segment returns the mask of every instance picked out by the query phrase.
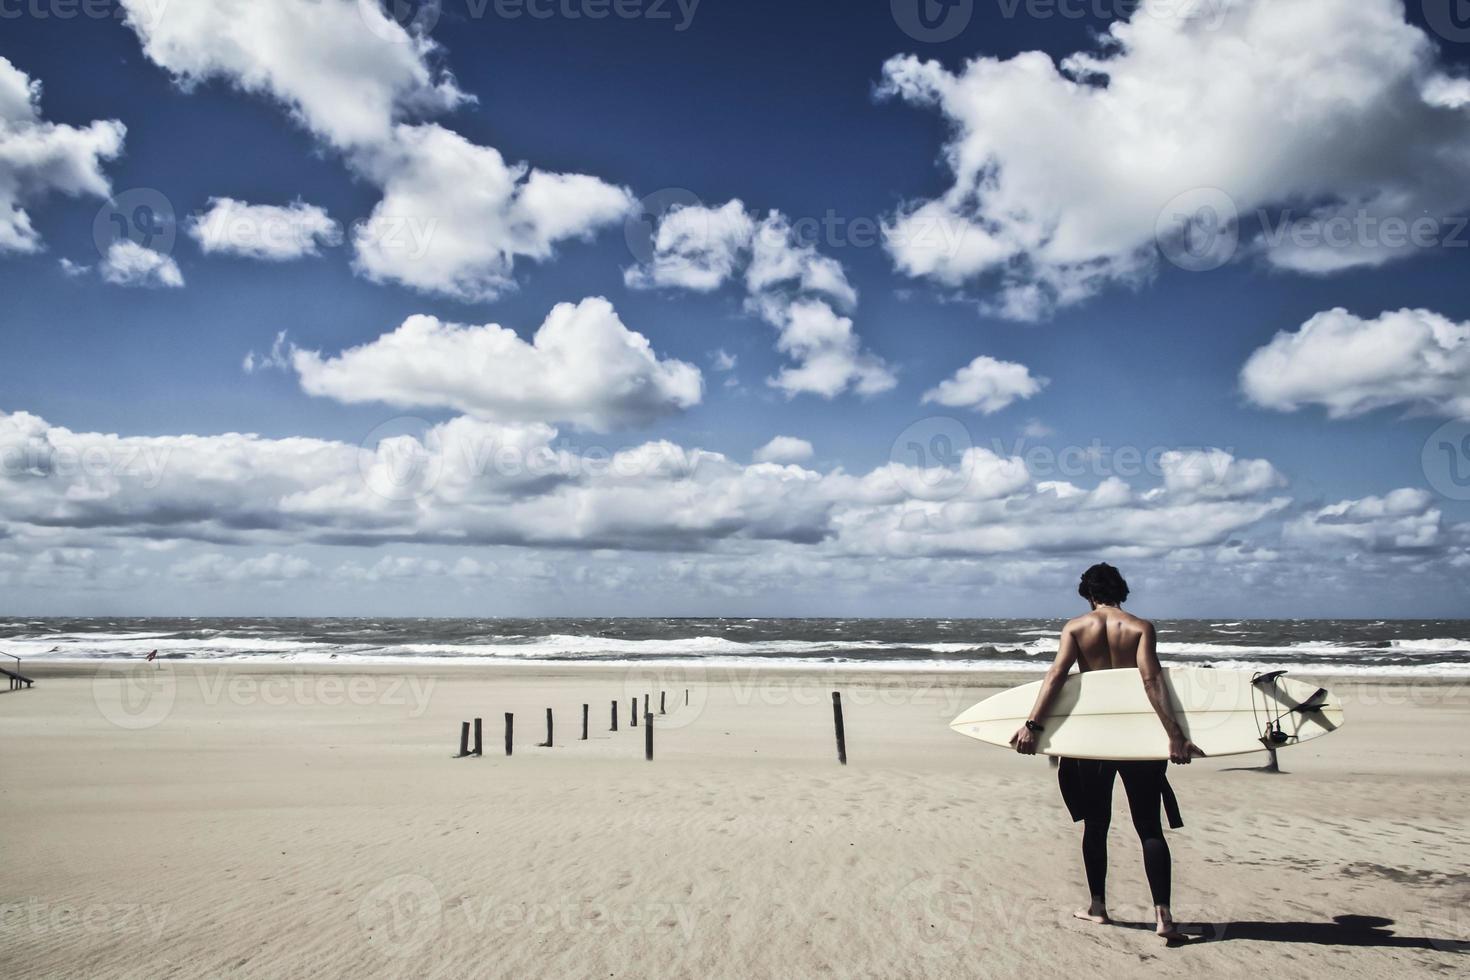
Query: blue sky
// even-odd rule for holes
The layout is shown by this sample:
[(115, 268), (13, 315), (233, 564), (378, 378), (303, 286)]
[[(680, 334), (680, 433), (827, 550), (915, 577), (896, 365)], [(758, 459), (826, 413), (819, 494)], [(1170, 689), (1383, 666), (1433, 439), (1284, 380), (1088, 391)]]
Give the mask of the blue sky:
[[(193, 11), (134, 0), (105, 17), (62, 17), (66, 4), (11, 5), (0, 20), (0, 58), (33, 88), (33, 112), (0, 128), (0, 202), (24, 212), (29, 237), (0, 253), (0, 328), (7, 364), (0, 401), (8, 504), (0, 503), (0, 607), (15, 613), (208, 613), (986, 615), (1065, 613), (1080, 568), (1107, 557), (1137, 580), (1141, 608), (1168, 615), (1450, 615), (1463, 611), (1470, 514), (1456, 483), (1423, 462), (1426, 439), (1466, 413), (1470, 366), (1465, 279), (1470, 142), (1464, 38), (1431, 7), (1385, 0), (1287, 0), (1298, 25), (1264, 24), (1259, 3), (1214, 0), (1183, 25), (1159, 2), (1139, 9), (978, 1), (953, 38), (936, 44), (904, 32), (904, 0), (863, 5), (711, 0), (658, 17), (570, 19), (580, 0), (543, 19), (447, 0), (404, 31), (364, 0), (260, 0), (271, 16), (212, 0)], [(489, 442), (543, 443), (575, 458), (651, 445), (720, 455), (671, 476), (654, 464), (606, 481), (575, 462), (546, 484), (471, 478), (382, 502), (348, 460), (376, 452), (380, 425), (415, 431), (448, 455), (459, 445), (431, 428), (464, 418)], [(337, 231), (301, 256), (262, 258), (196, 241), (189, 223), (224, 197), (248, 206), (316, 208)], [(1167, 260), (1175, 243), (1139, 237), (1181, 193), (1220, 187), (1243, 216), (1221, 267), (1189, 272)], [(553, 308), (603, 296), (572, 344), (647, 338), (619, 389), (598, 359), (505, 352), (457, 325), (501, 324), (529, 342)], [(1259, 235), (1258, 214), (1432, 221), (1432, 243), (1387, 254), (1379, 231), (1347, 248), (1275, 249)], [(506, 229), (477, 221), (494, 174), (449, 169), (451, 153), (482, 167), (485, 151), (588, 182)], [(395, 201), (433, 227), (433, 260), (384, 252), (370, 271), (352, 229)], [(106, 216), (146, 199), (173, 210), (172, 246), (140, 259), (119, 253)], [(642, 232), (640, 201), (702, 219), (728, 204), (756, 228), (735, 244), (677, 241), (666, 211)], [(954, 491), (891, 467), (913, 461), (903, 447), (959, 425), (976, 451), (936, 461), (959, 471)], [(894, 239), (909, 217), (938, 214), (941, 228), (996, 259), (918, 254)], [(1097, 446), (1176, 455), (1149, 473), (1105, 461), (1057, 475), (1047, 461)], [(758, 290), (749, 273), (760, 241), (803, 269), (841, 278), (840, 289), (790, 277)], [(114, 120), (127, 130), (115, 152), (87, 151), (57, 133)], [(312, 57), (279, 56), (282, 26), (328, 17)], [(107, 454), (101, 471), (69, 472), (61, 430)], [(343, 121), (372, 99), (360, 63), (394, 103), (349, 137)], [(1320, 65), (1272, 61), (1296, 29), (1312, 31)], [(1113, 59), (1109, 83), (1054, 67), (1078, 51)], [(167, 455), (164, 473), (140, 476), (126, 462), (141, 444)], [(382, 341), (416, 316), (435, 317), (438, 333)], [(729, 264), (713, 287), (692, 285), (715, 249)], [(990, 358), (949, 396), (925, 398), (979, 357)], [(751, 455), (778, 435), (811, 444), (757, 461)], [(59, 148), (45, 167), (18, 152), (28, 140)], [(93, 174), (86, 187), (64, 186), (59, 160)], [(783, 371), (816, 365), (821, 379), (782, 383)], [(504, 268), (478, 250), (515, 240)], [(228, 433), (258, 433), (258, 453), (221, 439)], [(796, 231), (771, 238), (772, 211)], [(1158, 92), (1198, 95), (1184, 110)], [(442, 140), (411, 152), (410, 132)]]

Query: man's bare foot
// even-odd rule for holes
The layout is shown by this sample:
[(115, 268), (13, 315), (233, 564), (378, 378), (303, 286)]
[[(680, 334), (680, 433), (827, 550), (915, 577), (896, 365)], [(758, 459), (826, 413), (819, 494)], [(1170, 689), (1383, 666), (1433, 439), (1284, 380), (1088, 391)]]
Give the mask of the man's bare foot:
[(1168, 943), (1176, 943), (1189, 941), (1190, 936), (1179, 929), (1172, 919), (1170, 911), (1166, 908), (1156, 906), (1156, 915), (1157, 921), (1156, 934)]
[(1094, 900), (1089, 908), (1077, 910), (1073, 914), (1075, 918), (1099, 924), (1112, 924), (1103, 901)]

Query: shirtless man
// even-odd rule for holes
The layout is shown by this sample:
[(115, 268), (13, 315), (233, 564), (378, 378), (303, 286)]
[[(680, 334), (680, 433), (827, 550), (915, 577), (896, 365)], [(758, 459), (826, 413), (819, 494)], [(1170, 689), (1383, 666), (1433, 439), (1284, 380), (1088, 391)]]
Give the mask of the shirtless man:
[[(1106, 563), (1091, 566), (1082, 576), (1078, 594), (1089, 601), (1092, 611), (1067, 623), (1061, 634), (1059, 652), (1045, 679), (1029, 717), (1010, 742), (1020, 754), (1035, 754), (1043, 720), (1074, 663), (1080, 671), (1138, 668), (1148, 698), (1169, 737), (1169, 761), (1185, 765), (1204, 753), (1185, 737), (1168, 700), (1157, 654), (1155, 625), (1120, 609), (1130, 590), (1118, 570)], [(1084, 820), (1083, 857), (1092, 902), (1086, 910), (1074, 913), (1077, 917), (1104, 925), (1110, 922), (1106, 909), (1107, 838), (1115, 777), (1121, 775), (1135, 828), (1142, 844), (1145, 868), (1155, 909), (1158, 935), (1172, 942), (1183, 939), (1170, 914), (1171, 859), (1159, 816), (1161, 802), (1168, 801), (1172, 825), (1180, 825), (1166, 779), (1167, 761), (1103, 761), (1063, 759), (1060, 769), (1063, 794), (1074, 820)]]

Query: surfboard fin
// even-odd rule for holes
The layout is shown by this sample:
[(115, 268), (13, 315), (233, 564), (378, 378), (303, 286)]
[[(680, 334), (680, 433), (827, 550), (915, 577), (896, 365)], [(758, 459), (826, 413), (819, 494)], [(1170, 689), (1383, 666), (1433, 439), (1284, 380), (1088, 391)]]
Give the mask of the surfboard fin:
[(1330, 693), (1324, 688), (1319, 688), (1303, 702), (1291, 710), (1299, 712), (1314, 712), (1321, 711), (1326, 705), (1326, 699)]

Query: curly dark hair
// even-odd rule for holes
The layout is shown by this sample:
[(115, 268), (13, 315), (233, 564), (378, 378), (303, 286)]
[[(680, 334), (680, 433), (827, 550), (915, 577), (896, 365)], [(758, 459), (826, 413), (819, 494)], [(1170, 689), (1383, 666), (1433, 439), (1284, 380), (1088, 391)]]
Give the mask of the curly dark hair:
[(1126, 581), (1115, 567), (1106, 563), (1099, 563), (1090, 567), (1083, 574), (1078, 588), (1079, 596), (1099, 604), (1114, 605), (1120, 604), (1127, 599), (1130, 591)]

